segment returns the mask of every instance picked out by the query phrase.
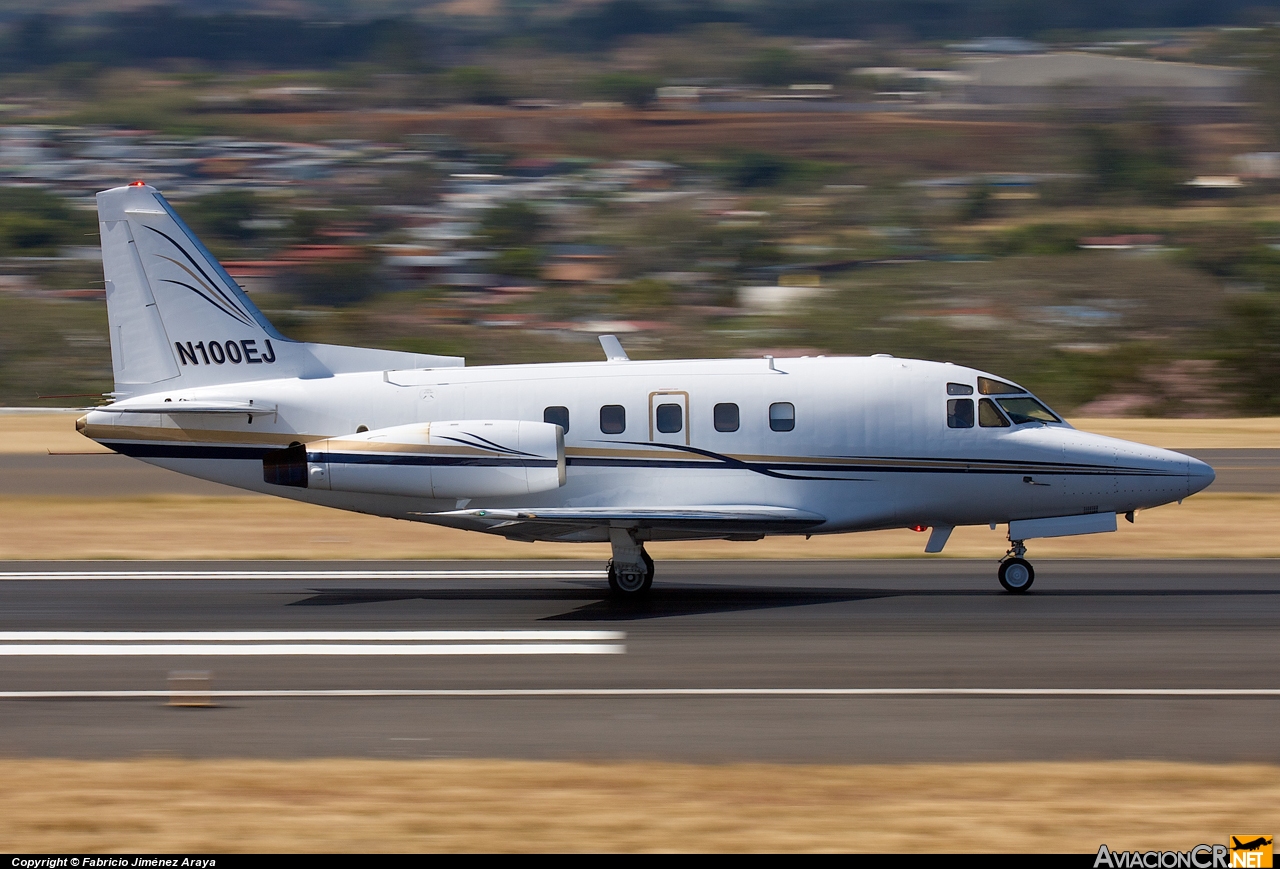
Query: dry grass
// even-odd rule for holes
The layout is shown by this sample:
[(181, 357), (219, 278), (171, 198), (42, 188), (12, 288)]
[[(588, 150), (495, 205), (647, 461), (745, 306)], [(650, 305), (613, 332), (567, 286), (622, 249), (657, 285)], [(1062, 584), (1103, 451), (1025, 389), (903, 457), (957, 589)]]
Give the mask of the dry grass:
[(83, 451), (110, 452), (75, 432), (75, 422), (79, 414), (73, 413), (2, 413), (0, 417), (0, 454), (43, 454), (49, 451), (60, 452), (79, 452)]
[(429, 760), (187, 761), (150, 759), (118, 762), (0, 760), (0, 850), (11, 852), (229, 852), (610, 851), (1094, 852), (1104, 842), (1114, 849), (1171, 849), (1224, 841), (1231, 833), (1272, 831), (1280, 798), (1280, 767), (1259, 764), (1221, 765), (1149, 762), (949, 764), (890, 766), (683, 765), (679, 764)]
[(1077, 429), (1176, 450), (1217, 449), (1280, 449), (1280, 417), (1259, 417), (1255, 418), (1213, 419), (1085, 418), (1070, 420)]
[[(404, 559), (608, 558), (606, 544), (517, 543), (491, 536), (345, 512), (282, 500), (254, 497), (159, 496), (126, 499), (12, 498), (0, 501), (0, 560), (84, 559)], [(1033, 541), (1034, 557), (1280, 557), (1280, 494), (1199, 495), (1186, 501), (1138, 514), (1136, 526), (1121, 521), (1119, 533)], [(921, 556), (927, 535), (903, 529), (847, 535), (771, 538), (753, 543), (710, 541), (650, 544), (655, 559), (837, 559)], [(984, 526), (956, 529), (943, 557), (999, 557), (1007, 547), (1003, 528), (993, 531)]]

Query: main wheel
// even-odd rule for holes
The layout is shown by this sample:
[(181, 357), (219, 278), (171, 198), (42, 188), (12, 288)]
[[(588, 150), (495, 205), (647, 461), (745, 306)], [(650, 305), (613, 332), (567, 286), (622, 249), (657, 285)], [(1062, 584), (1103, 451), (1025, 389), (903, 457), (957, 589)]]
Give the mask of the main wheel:
[(647, 552), (641, 552), (646, 568), (644, 573), (625, 572), (617, 570), (613, 561), (609, 561), (607, 567), (608, 581), (611, 592), (619, 596), (629, 597), (643, 594), (651, 588), (654, 571), (654, 564)]
[(1001, 563), (998, 573), (998, 578), (1000, 583), (1006, 591), (1013, 593), (1024, 593), (1031, 587), (1034, 581), (1034, 570), (1031, 564), (1022, 558), (1009, 558)]

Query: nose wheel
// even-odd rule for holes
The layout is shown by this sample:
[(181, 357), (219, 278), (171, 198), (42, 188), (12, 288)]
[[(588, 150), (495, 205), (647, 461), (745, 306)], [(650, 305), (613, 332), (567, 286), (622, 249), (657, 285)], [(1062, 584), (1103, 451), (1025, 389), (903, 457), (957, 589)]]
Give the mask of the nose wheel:
[(998, 578), (1001, 585), (1006, 591), (1013, 593), (1024, 593), (1029, 590), (1034, 581), (1035, 575), (1032, 565), (1023, 557), (1026, 553), (1026, 548), (1023, 541), (1012, 541), (1011, 547), (1000, 564), (998, 571)]

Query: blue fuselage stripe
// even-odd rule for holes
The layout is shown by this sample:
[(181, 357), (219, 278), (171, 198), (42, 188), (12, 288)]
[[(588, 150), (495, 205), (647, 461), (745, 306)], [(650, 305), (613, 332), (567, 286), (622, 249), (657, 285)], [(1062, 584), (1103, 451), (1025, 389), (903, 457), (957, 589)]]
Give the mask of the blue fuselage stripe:
[[(938, 465), (880, 463), (873, 458), (861, 463), (760, 462), (722, 461), (711, 459), (675, 459), (620, 457), (570, 457), (566, 461), (567, 466), (639, 469), (707, 469), (748, 470), (756, 473), (785, 472), (830, 474), (903, 473), (1007, 475), (1110, 476), (1182, 477), (1186, 475), (1175, 472), (1151, 469), (1027, 462), (979, 460), (971, 464), (962, 459), (937, 459)], [(381, 453), (308, 453), (308, 460), (342, 464), (394, 465), (405, 466), (553, 467), (558, 463), (554, 460), (508, 457), (400, 455)], [(272, 446), (226, 446), (172, 443), (105, 441), (105, 445), (122, 454), (137, 458), (205, 459), (260, 461), (269, 453), (281, 448)], [(929, 459), (911, 458), (910, 462), (925, 462)]]
[(308, 462), (357, 465), (422, 466), (509, 467), (556, 467), (556, 459), (547, 459), (512, 457), (463, 456), (371, 453), (330, 453), (308, 452), (307, 456)]

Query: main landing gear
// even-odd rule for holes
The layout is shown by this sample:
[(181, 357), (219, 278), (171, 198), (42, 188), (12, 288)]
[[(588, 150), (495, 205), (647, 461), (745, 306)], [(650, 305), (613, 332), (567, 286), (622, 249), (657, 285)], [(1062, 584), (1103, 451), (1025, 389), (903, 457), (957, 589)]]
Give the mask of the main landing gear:
[(1013, 540), (1010, 548), (1002, 560), (998, 572), (998, 578), (1000, 583), (1005, 590), (1012, 593), (1024, 593), (1029, 590), (1033, 583), (1035, 575), (1033, 567), (1024, 557), (1026, 553), (1026, 548), (1022, 540)]
[(619, 528), (611, 528), (609, 532), (612, 549), (612, 557), (607, 565), (608, 579), (610, 590), (615, 596), (628, 598), (637, 597), (650, 591), (654, 574), (654, 563), (652, 559), (636, 539), (633, 531)]

